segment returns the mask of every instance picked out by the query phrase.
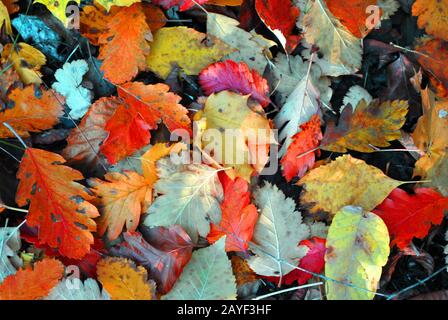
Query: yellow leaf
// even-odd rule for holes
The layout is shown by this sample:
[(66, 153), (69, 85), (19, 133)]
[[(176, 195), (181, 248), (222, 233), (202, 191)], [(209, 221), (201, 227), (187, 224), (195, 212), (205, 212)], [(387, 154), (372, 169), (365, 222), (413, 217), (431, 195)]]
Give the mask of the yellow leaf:
[(9, 14), (6, 6), (0, 0), (0, 30), (4, 24), (5, 26), (6, 24), (6, 32), (8, 35), (12, 35), (12, 31), (10, 21)]
[(98, 224), (98, 234), (102, 235), (107, 231), (108, 240), (115, 240), (121, 233), (126, 224), (126, 231), (135, 231), (139, 223), (141, 214), (145, 212), (152, 200), (152, 183), (135, 172), (125, 171), (124, 174), (116, 172), (110, 172), (105, 175), (105, 181), (98, 179), (90, 179), (89, 183), (96, 198), (95, 203), (99, 209), (101, 215), (97, 222)]
[(165, 143), (158, 143), (153, 146), (141, 157), (141, 162), (143, 175), (152, 185), (156, 182), (158, 178), (156, 164), (157, 160), (158, 160), (173, 153), (178, 153), (182, 150), (186, 150), (186, 145), (181, 143), (176, 143), (168, 147)]
[(219, 163), (224, 165), (233, 167), (236, 171), (237, 176), (244, 177), (248, 182), (253, 171), (261, 172), (268, 160), (270, 143), (275, 143), (269, 120), (265, 116), (261, 106), (257, 105), (257, 112), (253, 111), (248, 105), (249, 96), (244, 96), (228, 91), (224, 91), (209, 96), (205, 104), (204, 110), (196, 115), (196, 121), (202, 117), (206, 119), (206, 130), (202, 139), (205, 149), (214, 151), (213, 158)]
[(31, 46), (25, 43), (18, 43), (13, 49), (13, 44), (7, 44), (2, 52), (1, 61), (4, 66), (7, 62), (11, 63), (23, 82), (26, 84), (36, 83), (38, 84), (42, 83), (40, 69), (46, 62), (46, 57), (38, 50)]
[(345, 155), (335, 159), (327, 165), (323, 165), (312, 170), (298, 182), (298, 185), (303, 186), (305, 190), (301, 196), (301, 202), (311, 205), (310, 212), (315, 213), (323, 210), (333, 215), (345, 206), (352, 205), (360, 206), (369, 211), (373, 209), (385, 199), (391, 191), (403, 182), (392, 179), (384, 175), (382, 171), (375, 167), (368, 165), (364, 161), (354, 158), (349, 155)]
[(123, 258), (116, 258), (108, 257), (98, 262), (97, 267), (98, 280), (100, 281), (104, 288), (110, 295), (112, 300), (154, 300), (155, 285), (153, 281), (147, 279), (148, 275), (146, 270), (141, 266), (137, 266), (130, 260)]
[(112, 6), (124, 6), (128, 7), (135, 3), (140, 2), (142, 1), (140, 0), (96, 0), (94, 1), (104, 7), (108, 12)]
[(73, 1), (74, 3), (75, 1), (78, 6), (81, 2), (81, 0), (34, 0), (34, 3), (40, 3), (46, 6), (48, 10), (66, 26), (68, 21), (66, 14), (66, 10), (68, 3)]
[(338, 283), (331, 281), (327, 281), (326, 286), (327, 299), (331, 300), (371, 300), (375, 295), (382, 272), (382, 267), (386, 264), (390, 252), (389, 243), (390, 240), (387, 228), (382, 219), (373, 213), (364, 211), (361, 207), (348, 206), (341, 209), (335, 216), (329, 229), (326, 245), (327, 249), (325, 257), (325, 276), (345, 283)]
[(154, 38), (151, 47), (151, 51), (147, 58), (147, 62), (148, 68), (162, 78), (166, 79), (174, 66), (177, 65), (181, 67), (187, 75), (196, 75), (203, 69), (233, 51), (233, 50), (220, 40), (212, 36), (208, 36), (191, 28), (183, 27), (170, 27), (160, 29), (154, 34)]

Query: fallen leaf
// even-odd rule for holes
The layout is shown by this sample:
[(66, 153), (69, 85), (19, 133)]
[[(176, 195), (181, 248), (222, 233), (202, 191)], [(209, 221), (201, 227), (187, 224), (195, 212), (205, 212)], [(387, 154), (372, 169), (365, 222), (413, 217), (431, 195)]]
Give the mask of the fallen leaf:
[(83, 282), (79, 279), (76, 278), (72, 279), (66, 278), (61, 281), (57, 286), (52, 289), (50, 293), (44, 300), (87, 300), (91, 301), (94, 300), (110, 300), (108, 293), (104, 290), (100, 289), (97, 282), (93, 279), (87, 279)]
[(63, 165), (65, 161), (60, 155), (39, 149), (26, 148), (16, 177), (20, 180), (16, 196), (16, 201), (19, 206), (24, 206), (30, 203), (29, 212), (27, 216), (27, 224), (32, 227), (37, 227), (39, 231), (38, 238), (40, 244), (45, 244), (58, 250), (62, 256), (79, 259), (89, 252), (93, 239), (92, 232), (96, 231), (96, 224), (92, 219), (98, 216), (98, 210), (89, 202), (92, 198), (81, 184), (74, 181), (85, 179), (80, 172)]
[[(390, 252), (389, 247), (389, 237), (386, 225), (378, 216), (370, 212), (366, 212), (360, 207), (350, 206), (346, 206), (336, 214), (330, 227), (326, 244), (327, 249), (325, 257), (325, 276), (344, 283), (339, 283), (332, 281), (327, 281), (326, 286), (327, 300), (371, 300), (375, 295), (382, 272), (382, 267), (386, 264)], [(368, 291), (358, 289), (360, 288), (367, 289)], [(349, 282), (352, 286), (347, 285)]]
[(444, 1), (436, 0), (416, 0), (412, 7), (412, 16), (418, 16), (418, 27), (423, 29), (424, 28), (427, 33), (437, 38), (443, 39), (448, 41), (448, 8)]
[[(19, 257), (18, 252), (21, 248), (20, 232), (17, 228), (13, 227), (2, 227), (0, 230), (0, 242), (1, 246), (0, 255), (0, 283), (2, 283), (5, 278), (16, 273), (17, 270), (23, 266), (23, 260)], [(0, 213), (3, 209), (0, 202)]]
[(427, 188), (417, 188), (412, 196), (400, 189), (393, 190), (390, 194), (373, 212), (383, 219), (387, 226), (391, 239), (391, 246), (396, 245), (400, 250), (411, 244), (413, 238), (417, 238), (422, 239), (427, 235), (432, 225), (437, 225), (441, 223), (443, 219), (445, 211), (448, 211), (448, 198), (444, 197), (434, 190)]
[(196, 5), (197, 4), (201, 5), (207, 2), (207, 0), (195, 0), (197, 1), (189, 0), (152, 0), (152, 3), (158, 5), (162, 6), (165, 9), (169, 9), (175, 6), (178, 6), (180, 11), (184, 11), (189, 9)]
[(155, 284), (152, 280), (148, 280), (148, 275), (146, 270), (142, 266), (137, 266), (130, 260), (123, 258), (106, 257), (97, 264), (98, 279), (104, 288), (109, 294), (112, 300), (154, 300), (155, 292)]
[(96, 2), (106, 9), (108, 12), (113, 6), (122, 7), (127, 7), (131, 6), (135, 3), (138, 3), (142, 1), (140, 0), (95, 0), (95, 2)]
[[(69, 21), (66, 16), (68, 3), (72, 1), (72, 0), (36, 0), (32, 3), (40, 3), (44, 5), (56, 18), (60, 20), (65, 27), (67, 26)], [(77, 5), (79, 6), (81, 4), (81, 0), (73, 0), (76, 4)]]
[(343, 155), (326, 165), (321, 166), (312, 170), (298, 182), (298, 186), (304, 186), (305, 191), (301, 194), (301, 203), (305, 205), (310, 205), (310, 211), (314, 214), (322, 210), (334, 215), (344, 207), (350, 205), (359, 206), (367, 210), (372, 210), (384, 200), (392, 190), (403, 183), (390, 178), (383, 174), (383, 172), (375, 167), (368, 165), (364, 161), (354, 158), (349, 155)]
[(38, 50), (31, 46), (23, 42), (19, 42), (14, 47), (11, 43), (4, 46), (1, 58), (2, 65), (3, 64), (11, 63), (23, 82), (28, 85), (34, 83), (38, 84), (42, 83), (40, 69), (46, 62), (46, 57)]
[(20, 270), (16, 273), (7, 277), (0, 285), (0, 300), (34, 300), (42, 298), (48, 295), (52, 288), (56, 286), (62, 276), (63, 276), (64, 270), (62, 263), (57, 260), (48, 258), (34, 264), (34, 267)]
[(9, 13), (7, 8), (0, 0), (0, 29), (4, 26), (5, 26), (7, 34), (12, 35), (11, 23), (10, 22)]

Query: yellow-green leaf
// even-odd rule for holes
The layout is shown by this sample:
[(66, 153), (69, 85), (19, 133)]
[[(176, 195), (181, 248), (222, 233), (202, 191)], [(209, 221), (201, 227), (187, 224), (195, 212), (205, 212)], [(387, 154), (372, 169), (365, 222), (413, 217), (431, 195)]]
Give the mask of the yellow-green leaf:
[(169, 27), (167, 28), (162, 28), (155, 33), (153, 41), (151, 44), (151, 51), (147, 58), (148, 68), (162, 78), (166, 79), (174, 66), (177, 65), (182, 68), (185, 73), (189, 75), (196, 75), (203, 69), (209, 65), (219, 60), (234, 50), (220, 40), (212, 36), (208, 36), (191, 28), (183, 27)]
[(0, 0), (0, 29), (5, 24), (7, 34), (11, 35), (12, 33), (9, 15), (8, 11), (5, 5)]
[(364, 211), (361, 207), (348, 206), (341, 209), (334, 218), (329, 230), (326, 245), (327, 249), (325, 257), (325, 276), (329, 278), (344, 282), (345, 283), (339, 283), (332, 281), (327, 281), (326, 286), (326, 292), (328, 300), (371, 300), (375, 295), (382, 272), (382, 267), (386, 264), (390, 252), (389, 243), (390, 240), (387, 228), (382, 219), (373, 213)]

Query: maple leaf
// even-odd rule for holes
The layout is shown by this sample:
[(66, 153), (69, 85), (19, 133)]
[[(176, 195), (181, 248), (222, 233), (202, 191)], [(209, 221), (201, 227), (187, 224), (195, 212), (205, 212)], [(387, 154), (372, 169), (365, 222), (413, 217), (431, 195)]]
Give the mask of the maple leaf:
[(283, 277), (295, 268), (289, 264), (296, 265), (298, 261), (306, 255), (306, 248), (297, 246), (299, 242), (309, 237), (309, 228), (303, 223), (301, 214), (295, 210), (295, 202), (290, 198), (286, 198), (282, 191), (274, 185), (267, 183), (261, 188), (257, 189), (254, 193), (255, 204), (261, 210), (259, 219), (255, 227), (254, 235), (252, 241), (249, 246), (251, 250), (255, 255), (248, 259), (249, 266), (259, 275), (279, 277), (279, 285)]
[(366, 23), (368, 18), (367, 9), (369, 6), (373, 6), (377, 5), (378, 0), (353, 0), (349, 2), (342, 2), (342, 4), (340, 0), (326, 0), (325, 2), (328, 8), (335, 17), (354, 35), (359, 38), (363, 38), (372, 30), (367, 28)]
[(0, 1), (0, 30), (4, 25), (6, 29), (6, 33), (9, 35), (12, 35), (12, 31), (11, 26), (9, 15), (7, 7), (4, 5), (2, 1)]
[(223, 196), (223, 191), (217, 175), (218, 171), (208, 166), (200, 164), (201, 165), (190, 165), (178, 167), (174, 172), (170, 172), (166, 174), (159, 174), (159, 179), (155, 185), (156, 192), (161, 195), (156, 198), (149, 209), (143, 224), (149, 227), (162, 226), (181, 225), (196, 244), (199, 236), (206, 237), (210, 230), (210, 222), (219, 224), (221, 217), (221, 210), (219, 204), (222, 200)]
[[(326, 293), (329, 300), (372, 300), (375, 294), (382, 272), (382, 268), (387, 262), (390, 250), (389, 247), (389, 237), (387, 228), (384, 222), (376, 214), (369, 212), (365, 212), (361, 207), (347, 206), (339, 211), (335, 216), (329, 230), (326, 245), (327, 249), (325, 257), (325, 276), (339, 281), (351, 283), (353, 286), (349, 286), (345, 283), (339, 283), (328, 280)], [(365, 288), (370, 291), (359, 290), (358, 287)]]
[[(50, 129), (59, 122), (59, 117), (63, 116), (63, 105), (59, 102), (65, 100), (52, 90), (44, 90), (35, 85), (31, 85), (22, 89), (18, 88), (13, 89), (8, 95), (9, 105), (12, 107), (0, 112), (0, 124), (7, 123), (14, 129), (16, 133), (22, 137), (28, 137), (31, 132), (39, 132), (45, 130)], [(14, 137), (14, 134), (4, 126), (0, 125), (0, 138), (7, 138)]]
[(189, 0), (152, 0), (152, 3), (158, 5), (162, 6), (164, 9), (168, 9), (174, 7), (174, 6), (178, 6), (180, 11), (184, 11), (189, 9), (198, 4), (200, 5), (205, 3), (209, 0), (195, 0), (197, 1)]
[(254, 69), (261, 74), (263, 74), (268, 62), (267, 58), (271, 58), (270, 48), (276, 45), (276, 43), (254, 32), (248, 32), (243, 29), (238, 27), (239, 21), (223, 15), (212, 13), (207, 14), (207, 33), (220, 39), (232, 48), (237, 49), (233, 52), (227, 52), (225, 58), (238, 62), (244, 62), (248, 65), (250, 69)]
[[(65, 27), (66, 27), (69, 21), (67, 18), (66, 13), (68, 3), (72, 1), (70, 0), (34, 0), (33, 4), (34, 3), (40, 3), (46, 6), (46, 7), (56, 18), (60, 20)], [(81, 1), (82, 0), (72, 0), (79, 6), (81, 2)]]
[(46, 57), (38, 50), (31, 46), (25, 43), (20, 42), (14, 45), (10, 44), (5, 45), (1, 56), (1, 60), (2, 64), (11, 64), (19, 75), (23, 83), (27, 85), (34, 83), (38, 84), (42, 83), (40, 69), (46, 62)]
[[(303, 240), (299, 243), (299, 246), (307, 247), (308, 249), (306, 254), (300, 261), (298, 265), (299, 269), (294, 269), (283, 277), (282, 284), (291, 285), (297, 281), (299, 285), (303, 285), (310, 279), (313, 277), (313, 273), (318, 274), (322, 272), (324, 268), (325, 264), (326, 240), (321, 238), (313, 237), (309, 239)], [(262, 277), (267, 280), (274, 283), (278, 283), (279, 279), (278, 277)], [(306, 270), (310, 272), (307, 272), (301, 270)]]
[(112, 300), (154, 300), (155, 292), (155, 284), (152, 280), (148, 280), (148, 275), (146, 270), (141, 266), (137, 266), (130, 260), (123, 258), (106, 257), (99, 262), (97, 266), (98, 279), (104, 288), (109, 294)]
[(160, 227), (156, 228), (148, 228), (144, 227), (142, 231), (144, 238), (137, 232), (124, 234), (124, 242), (110, 250), (112, 254), (129, 258), (137, 262), (148, 270), (151, 276), (157, 282), (157, 288), (160, 293), (165, 294), (169, 292), (189, 261), (192, 254), (193, 244), (187, 233), (179, 226), (174, 226), (167, 228)]
[(362, 55), (361, 41), (347, 30), (341, 23), (331, 12), (328, 8), (324, 0), (313, 0), (311, 6), (303, 18), (303, 25), (297, 25), (305, 30), (304, 35), (307, 42), (314, 45), (318, 46), (324, 57), (330, 64), (339, 65), (344, 69), (346, 74), (350, 74), (354, 73), (361, 67)]
[(337, 126), (332, 122), (328, 124), (326, 131), (321, 144), (322, 149), (335, 152), (345, 152), (349, 149), (361, 152), (373, 152), (376, 150), (370, 146), (385, 147), (390, 146), (389, 141), (399, 139), (401, 136), (400, 128), (404, 125), (406, 119), (405, 117), (408, 111), (408, 101), (389, 101), (381, 103), (377, 100), (372, 101), (369, 105), (366, 101), (361, 100), (355, 110), (350, 106), (346, 106), (343, 110)]
[(263, 22), (274, 34), (280, 42), (285, 50), (290, 53), (293, 51), (300, 41), (301, 37), (297, 35), (291, 35), (295, 26), (297, 18), (299, 17), (300, 12), (298, 8), (294, 6), (290, 0), (255, 0), (255, 8), (260, 18)]
[(89, 184), (91, 187), (91, 191), (95, 194), (96, 198), (94, 202), (99, 209), (101, 216), (97, 221), (98, 227), (97, 231), (100, 236), (106, 233), (109, 240), (115, 240), (121, 233), (125, 225), (127, 231), (135, 231), (140, 221), (140, 216), (147, 208), (152, 200), (152, 186), (143, 176), (131, 171), (126, 171), (122, 174), (117, 172), (110, 172), (105, 175), (105, 181), (98, 179), (90, 179)]
[(71, 110), (69, 114), (73, 119), (78, 120), (84, 116), (91, 104), (92, 94), (89, 90), (82, 86), (83, 77), (88, 71), (88, 66), (86, 60), (76, 60), (69, 63), (65, 63), (62, 68), (57, 70), (55, 74), (56, 81), (52, 84), (52, 88), (66, 98), (66, 103)]
[(382, 218), (386, 224), (392, 239), (391, 246), (396, 244), (398, 248), (402, 249), (411, 244), (413, 237), (423, 239), (429, 232), (431, 225), (437, 225), (441, 223), (445, 213), (448, 209), (448, 198), (444, 197), (434, 190), (427, 188), (418, 188), (414, 190), (415, 194), (411, 195), (400, 189), (393, 190), (390, 194), (373, 212)]
[[(23, 266), (23, 260), (18, 256), (17, 251), (19, 251), (21, 247), (21, 243), (19, 231), (17, 228), (11, 227), (0, 228), (0, 283), (8, 276), (16, 273), (16, 270)], [(0, 213), (4, 208), (0, 207)]]
[(181, 97), (173, 93), (169, 92), (169, 86), (164, 84), (146, 85), (140, 82), (129, 82), (118, 87), (118, 93), (124, 103), (118, 107), (114, 114), (106, 123), (105, 130), (109, 132), (109, 135), (100, 148), (101, 152), (107, 157), (109, 163), (114, 164), (120, 160), (136, 151), (145, 145), (149, 144), (151, 135), (149, 131), (157, 128), (159, 121), (162, 120), (169, 130), (184, 129), (191, 133), (190, 122), (187, 109), (179, 104)]
[(194, 29), (185, 27), (167, 27), (159, 30), (154, 34), (154, 38), (151, 47), (151, 51), (147, 58), (147, 65), (149, 69), (158, 75), (161, 79), (166, 79), (171, 72), (174, 65), (178, 65), (188, 75), (197, 75), (202, 70), (211, 64), (219, 60), (227, 54), (233, 51), (229, 46), (219, 39), (210, 34), (206, 34), (199, 32)]
[(52, 289), (50, 293), (45, 299), (46, 300), (101, 300), (110, 300), (109, 294), (104, 290), (100, 289), (97, 282), (93, 279), (87, 279), (83, 282), (79, 279), (67, 279), (62, 280), (57, 286)]
[(448, 7), (444, 1), (436, 0), (417, 0), (413, 3), (412, 10), (412, 16), (418, 16), (418, 24), (419, 28), (423, 29), (424, 28), (427, 33), (437, 38), (443, 39), (448, 41)]
[(354, 158), (349, 155), (345, 155), (337, 158), (333, 161), (326, 165), (321, 166), (312, 170), (299, 181), (297, 185), (304, 186), (305, 190), (301, 195), (301, 202), (304, 204), (311, 204), (310, 211), (316, 213), (321, 210), (328, 212), (332, 215), (336, 214), (342, 207), (350, 205), (360, 206), (366, 210), (372, 210), (386, 198), (390, 192), (402, 183), (402, 182), (389, 178), (383, 172), (375, 167), (368, 165), (364, 161)]
[(424, 38), (418, 42), (415, 50), (420, 53), (417, 59), (421, 65), (429, 74), (432, 83), (437, 89), (437, 91), (441, 96), (448, 97), (448, 69), (444, 63), (448, 58), (448, 43), (439, 39)]
[(244, 96), (228, 91), (222, 91), (208, 97), (203, 110), (195, 115), (195, 120), (199, 122), (201, 119), (205, 119), (205, 130), (219, 130), (209, 132), (223, 132), (224, 134), (217, 136), (212, 139), (199, 133), (196, 138), (205, 145), (205, 148), (215, 153), (210, 156), (217, 162), (224, 165), (233, 167), (236, 175), (242, 177), (248, 181), (254, 172), (258, 173), (262, 171), (268, 161), (268, 156), (271, 143), (276, 143), (271, 126), (270, 122), (266, 117), (260, 105), (249, 107), (248, 102), (249, 96)]
[(236, 289), (235, 278), (232, 272), (231, 264), (225, 252), (225, 237), (223, 237), (214, 244), (206, 248), (200, 249), (194, 252), (189, 263), (185, 267), (179, 278), (170, 292), (162, 297), (162, 300), (236, 300)]
[(226, 234), (226, 252), (237, 251), (246, 251), (248, 247), (248, 242), (252, 239), (254, 228), (258, 218), (257, 208), (252, 204), (250, 204), (250, 195), (248, 183), (244, 179), (236, 178), (233, 182), (225, 173), (222, 177), (224, 193), (224, 199), (221, 204), (222, 218), (219, 225), (212, 224), (207, 239), (210, 243), (213, 243)]
[(89, 252), (93, 239), (91, 232), (96, 230), (96, 223), (91, 219), (98, 216), (98, 210), (87, 201), (92, 199), (84, 187), (74, 181), (84, 179), (81, 173), (63, 165), (65, 161), (60, 155), (46, 151), (27, 147), (24, 154), (16, 177), (20, 180), (16, 196), (16, 201), (21, 207), (30, 202), (29, 212), (27, 218), (27, 224), (32, 227), (37, 227), (39, 231), (38, 238), (40, 244), (46, 244), (53, 248), (57, 248), (61, 255), (79, 259)]
[(255, 70), (250, 70), (248, 66), (244, 62), (237, 63), (231, 60), (224, 60), (226, 61), (214, 63), (199, 73), (199, 82), (204, 92), (208, 95), (226, 90), (233, 91), (245, 95), (250, 94), (252, 98), (258, 101), (264, 108), (271, 102), (268, 96), (269, 92), (269, 87), (266, 80)]
[(108, 135), (105, 126), (108, 120), (113, 116), (114, 112), (122, 103), (121, 99), (114, 97), (103, 97), (94, 102), (78, 126), (71, 131), (67, 139), (67, 147), (62, 151), (62, 155), (70, 164), (74, 164), (89, 172), (94, 172), (98, 170), (98, 166), (101, 162), (101, 155), (99, 154), (100, 146)]
[(100, 46), (100, 51), (98, 59), (102, 60), (101, 69), (104, 73), (104, 77), (115, 84), (120, 84), (131, 80), (136, 76), (138, 72), (146, 69), (146, 58), (150, 50), (148, 42), (148, 38), (151, 33), (149, 27), (146, 22), (145, 14), (143, 13), (141, 4), (137, 3), (129, 7), (122, 7), (110, 18), (107, 24), (107, 32), (103, 33), (98, 39)]
[(16, 273), (7, 277), (0, 285), (0, 300), (34, 300), (47, 296), (52, 288), (56, 286), (59, 281), (63, 276), (64, 270), (62, 263), (57, 260), (48, 258), (34, 264), (34, 268), (29, 267), (29, 268), (20, 270)]
[(317, 147), (322, 137), (320, 126), (320, 119), (319, 115), (314, 115), (310, 121), (300, 126), (301, 131), (292, 137), (292, 141), (284, 157), (282, 158), (281, 163), (283, 171), (283, 175), (289, 183), (293, 177), (303, 177), (307, 170), (313, 167), (315, 162), (315, 151), (309, 152)]

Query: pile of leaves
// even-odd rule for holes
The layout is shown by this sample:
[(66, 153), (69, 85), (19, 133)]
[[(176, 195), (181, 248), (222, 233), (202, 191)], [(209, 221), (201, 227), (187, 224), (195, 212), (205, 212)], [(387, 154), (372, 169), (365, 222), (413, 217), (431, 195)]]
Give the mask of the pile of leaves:
[[(447, 299), (448, 285), (445, 255), (448, 201), (448, 0), (113, 0), (11, 0), (0, 1), (0, 299), (264, 299)], [(230, 149), (226, 143), (216, 144), (210, 153), (208, 132), (226, 132), (238, 130), (237, 144)], [(251, 139), (252, 132), (260, 132), (256, 144)], [(243, 160), (231, 156), (235, 150)]]

